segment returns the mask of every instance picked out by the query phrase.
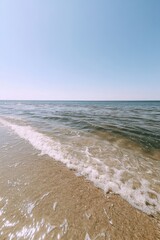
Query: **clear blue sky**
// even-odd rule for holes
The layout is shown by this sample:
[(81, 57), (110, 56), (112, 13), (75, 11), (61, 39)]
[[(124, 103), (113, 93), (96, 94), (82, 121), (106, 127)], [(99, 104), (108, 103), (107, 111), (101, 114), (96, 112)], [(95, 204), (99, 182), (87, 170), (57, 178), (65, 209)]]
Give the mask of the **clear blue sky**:
[(0, 0), (0, 99), (24, 99), (87, 100), (135, 100), (160, 99), (160, 0), (42, 0)]

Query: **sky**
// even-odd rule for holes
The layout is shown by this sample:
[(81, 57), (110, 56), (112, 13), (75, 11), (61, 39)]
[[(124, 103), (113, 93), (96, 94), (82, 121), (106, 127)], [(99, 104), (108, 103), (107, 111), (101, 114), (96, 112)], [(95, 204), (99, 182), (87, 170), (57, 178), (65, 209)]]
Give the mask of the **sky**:
[(39, 100), (160, 100), (160, 0), (44, 0), (0, 0), (0, 99)]

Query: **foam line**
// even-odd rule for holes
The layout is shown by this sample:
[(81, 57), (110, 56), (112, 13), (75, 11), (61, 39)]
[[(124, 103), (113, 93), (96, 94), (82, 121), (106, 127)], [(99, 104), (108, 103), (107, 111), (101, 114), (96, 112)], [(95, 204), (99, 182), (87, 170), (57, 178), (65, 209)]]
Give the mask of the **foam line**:
[[(124, 171), (119, 169), (114, 168), (114, 174), (110, 175), (110, 167), (103, 162), (89, 155), (86, 150), (87, 159), (91, 159), (89, 162), (84, 160), (79, 161), (78, 159), (74, 159), (64, 146), (62, 147), (61, 143), (52, 139), (44, 134), (40, 133), (35, 130), (30, 126), (23, 126), (11, 123), (11, 122), (0, 117), (0, 123), (8, 127), (18, 135), (18, 136), (27, 141), (36, 149), (40, 151), (42, 155), (46, 154), (57, 161), (60, 161), (65, 164), (68, 168), (76, 170), (79, 175), (82, 175), (94, 183), (94, 185), (102, 189), (106, 192), (110, 190), (120, 195), (126, 200), (133, 206), (139, 209), (148, 214), (153, 214), (160, 211), (160, 194), (157, 193), (149, 188), (149, 183), (146, 179), (141, 179), (141, 186), (137, 189), (133, 189), (133, 182), (131, 179), (124, 183), (121, 180), (121, 176)], [(157, 198), (150, 198), (148, 192), (153, 193)], [(98, 169), (96, 167), (98, 163)]]

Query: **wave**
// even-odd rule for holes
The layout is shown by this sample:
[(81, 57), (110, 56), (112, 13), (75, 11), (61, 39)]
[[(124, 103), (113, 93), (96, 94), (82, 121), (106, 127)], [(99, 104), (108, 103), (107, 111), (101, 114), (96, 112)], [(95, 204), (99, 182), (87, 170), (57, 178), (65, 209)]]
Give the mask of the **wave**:
[[(42, 155), (46, 154), (52, 158), (63, 163), (70, 169), (76, 170), (77, 174), (85, 176), (88, 179), (93, 182), (95, 186), (100, 188), (106, 192), (112, 191), (120, 196), (126, 200), (133, 206), (139, 209), (148, 214), (155, 214), (160, 211), (160, 194), (151, 188), (149, 180), (145, 179), (142, 174), (137, 176), (136, 169), (135, 165), (130, 171), (131, 165), (124, 166), (126, 160), (127, 163), (129, 157), (126, 153), (122, 154), (122, 151), (118, 149), (108, 142), (105, 142), (105, 152), (108, 151), (108, 159), (103, 160), (96, 155), (92, 154), (88, 146), (80, 150), (81, 154), (81, 158), (76, 157), (78, 154), (72, 145), (68, 148), (59, 141), (51, 138), (46, 135), (41, 133), (37, 131), (31, 126), (26, 126), (15, 124), (5, 119), (0, 118), (0, 123), (14, 131), (18, 136), (27, 141), (36, 149), (39, 150)], [(127, 174), (132, 176), (125, 182), (122, 176)], [(120, 162), (120, 164), (111, 166), (108, 161), (113, 162)], [(135, 187), (135, 184), (138, 180), (138, 187)]]

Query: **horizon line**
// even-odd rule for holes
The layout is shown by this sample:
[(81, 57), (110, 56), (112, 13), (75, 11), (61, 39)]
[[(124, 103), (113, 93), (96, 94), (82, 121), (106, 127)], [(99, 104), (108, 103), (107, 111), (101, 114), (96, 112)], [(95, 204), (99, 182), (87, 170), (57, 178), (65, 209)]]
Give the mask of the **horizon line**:
[(143, 101), (160, 101), (160, 99), (135, 99), (137, 100), (130, 99), (126, 100), (128, 99), (108, 100), (99, 100), (87, 99), (89, 100), (82, 99), (84, 100), (76, 99), (64, 100), (60, 99), (62, 100), (58, 99), (60, 100), (52, 99), (36, 99), (38, 100), (34, 99), (0, 99), (0, 101), (57, 101), (61, 102), (64, 101), (69, 102), (73, 101), (82, 102), (105, 102), (118, 101), (116, 102), (121, 101), (131, 101), (133, 102), (140, 101), (138, 102)]

